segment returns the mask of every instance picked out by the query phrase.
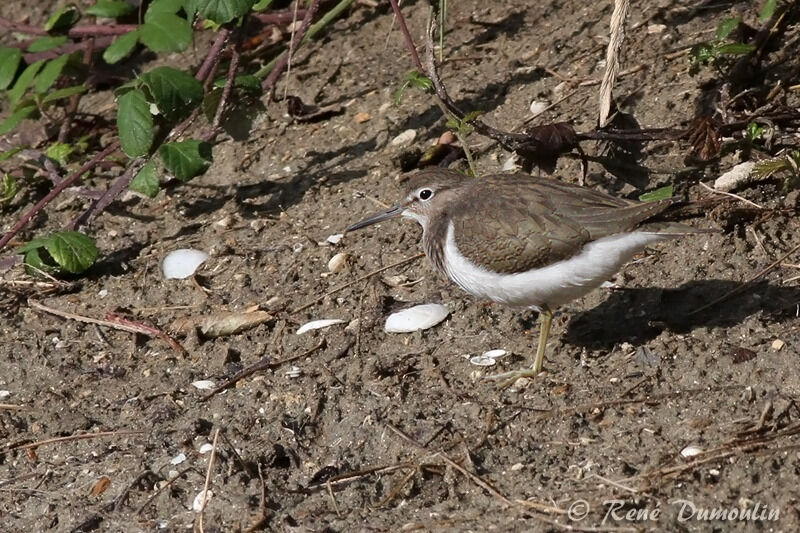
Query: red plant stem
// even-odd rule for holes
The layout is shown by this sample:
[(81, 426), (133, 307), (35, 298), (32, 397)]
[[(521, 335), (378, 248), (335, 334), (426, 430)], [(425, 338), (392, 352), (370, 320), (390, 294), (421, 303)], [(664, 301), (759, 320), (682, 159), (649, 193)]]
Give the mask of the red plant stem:
[[(272, 70), (262, 84), (263, 91), (270, 91), (283, 71), (287, 66), (290, 59), (294, 53), (296, 47), (290, 47), (290, 50), (283, 54), (277, 62)], [(320, 5), (320, 0), (313, 0), (311, 4), (307, 9), (304, 16), (300, 27), (294, 36), (293, 42), (298, 44), (302, 42), (303, 37), (310, 26), (313, 19)]]
[(221, 52), (230, 34), (230, 30), (226, 28), (222, 28), (219, 32), (214, 42), (209, 50), (205, 59), (199, 68), (195, 76), (198, 81), (203, 82), (207, 80), (212, 74), (215, 67), (219, 60)]
[[(41, 52), (29, 53), (23, 55), (25, 62), (30, 64), (41, 59), (53, 59), (61, 55), (87, 49), (90, 45), (89, 40), (73, 43), (69, 43), (53, 49)], [(104, 36), (94, 39), (93, 46), (95, 50), (101, 50), (106, 48), (111, 45), (115, 38), (114, 36)]]
[(213, 136), (218, 129), (234, 83), (236, 71), (237, 71), (240, 57), (237, 47), (235, 45), (231, 47), (231, 57), (225, 85), (212, 124), (212, 131), (211, 135)]
[(398, 5), (397, 0), (390, 0), (391, 5), (397, 19), (401, 32), (403, 35), (407, 48), (418, 71), (423, 74), (424, 70), (422, 64), (412, 37), (411, 36), (403, 16)]
[(280, 24), (289, 23), (295, 20), (295, 17), (304, 17), (307, 10), (305, 9), (298, 9), (295, 16), (294, 10), (289, 10), (281, 12), (269, 13), (255, 13), (251, 16), (264, 24)]
[(95, 167), (105, 158), (119, 148), (119, 143), (116, 141), (97, 154), (89, 161), (71, 175), (57, 184), (51, 191), (27, 212), (0, 240), (0, 249), (4, 248), (13, 237), (40, 211), (54, 198), (64, 190), (78, 180), (81, 176)]
[[(112, 35), (112, 36), (125, 34), (138, 28), (137, 24), (129, 24), (125, 25), (119, 24), (94, 24), (74, 27), (68, 30), (67, 35), (72, 38), (77, 38), (106, 35)], [(0, 27), (4, 27), (16, 32), (31, 35), (46, 36), (50, 35), (45, 29), (30, 25), (13, 21), (4, 17), (0, 17)]]
[(98, 199), (94, 201), (90, 207), (74, 219), (67, 225), (67, 229), (74, 230), (92, 221), (95, 216), (107, 208), (121, 193), (127, 189), (134, 178), (146, 161), (144, 158), (138, 158), (129, 164), (128, 168), (116, 180)]

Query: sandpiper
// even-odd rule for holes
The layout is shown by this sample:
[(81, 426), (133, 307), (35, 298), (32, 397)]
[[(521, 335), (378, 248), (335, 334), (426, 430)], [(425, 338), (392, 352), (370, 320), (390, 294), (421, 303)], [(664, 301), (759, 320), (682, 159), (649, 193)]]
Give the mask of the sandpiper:
[(541, 318), (541, 328), (535, 358), (532, 367), (492, 376), (504, 388), (522, 377), (534, 377), (541, 371), (554, 309), (588, 293), (610, 278), (629, 260), (648, 245), (688, 234), (710, 232), (677, 223), (648, 221), (673, 203), (673, 199), (643, 202), (617, 198), (595, 190), (555, 180), (520, 174), (501, 174), (471, 179), (451, 170), (437, 168), (420, 171), (409, 179), (406, 193), (400, 202), (351, 226), (349, 232), (398, 216), (416, 220), (423, 228), (422, 242), (426, 255), (435, 269), (472, 295), (513, 307), (538, 310)]

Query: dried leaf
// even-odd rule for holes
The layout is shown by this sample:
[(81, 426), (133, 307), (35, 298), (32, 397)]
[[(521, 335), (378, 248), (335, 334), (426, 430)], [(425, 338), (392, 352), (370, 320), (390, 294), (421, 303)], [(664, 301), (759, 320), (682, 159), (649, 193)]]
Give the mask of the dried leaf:
[(687, 133), (689, 142), (692, 144), (692, 154), (702, 161), (709, 161), (718, 155), (721, 147), (721, 142), (719, 130), (719, 125), (713, 118), (706, 116), (698, 116), (693, 121)]
[(110, 487), (111, 483), (111, 479), (106, 476), (101, 476), (98, 480), (93, 486), (90, 491), (90, 495), (94, 497), (98, 497), (103, 493)]
[(265, 311), (256, 311), (254, 312), (225, 312), (215, 313), (202, 319), (199, 325), (200, 330), (204, 336), (211, 338), (230, 335), (249, 329), (273, 319), (273, 315)]

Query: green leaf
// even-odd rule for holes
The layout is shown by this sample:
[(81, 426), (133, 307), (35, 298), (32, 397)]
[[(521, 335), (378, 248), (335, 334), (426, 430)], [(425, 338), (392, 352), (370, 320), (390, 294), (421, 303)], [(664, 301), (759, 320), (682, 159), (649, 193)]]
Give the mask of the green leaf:
[(5, 90), (11, 85), (16, 75), (22, 56), (21, 50), (14, 48), (0, 48), (0, 90)]
[(717, 28), (715, 39), (719, 41), (725, 40), (732, 32), (738, 25), (741, 19), (738, 17), (724, 19)]
[(44, 29), (49, 32), (53, 31), (58, 32), (66, 30), (73, 26), (80, 18), (80, 13), (74, 5), (66, 5), (57, 10), (54, 14), (49, 17), (44, 26)]
[(205, 0), (184, 0), (183, 5), (184, 12), (185, 12), (189, 21), (193, 21), (196, 17), (198, 11), (202, 6), (202, 5)]
[(76, 86), (73, 86), (60, 89), (50, 92), (41, 99), (40, 104), (44, 105), (58, 100), (70, 97), (74, 95), (83, 93), (88, 90), (88, 86), (84, 85), (80, 85)]
[(150, 159), (138, 172), (131, 182), (129, 188), (134, 191), (141, 193), (153, 199), (158, 194), (160, 187), (160, 183), (155, 161)]
[(647, 192), (639, 196), (639, 200), (643, 202), (649, 202), (663, 200), (668, 199), (673, 197), (674, 189), (675, 188), (671, 185), (662, 187), (652, 191)]
[(33, 82), (36, 76), (44, 65), (45, 60), (39, 60), (27, 66), (17, 80), (13, 87), (8, 91), (7, 95), (11, 106), (15, 106), (16, 104), (22, 97)]
[(115, 64), (131, 54), (135, 48), (139, 38), (139, 30), (135, 30), (117, 37), (107, 49), (103, 53), (103, 60), (109, 64)]
[(10, 202), (14, 197), (18, 191), (18, 186), (16, 181), (13, 177), (6, 173), (0, 181), (0, 204), (4, 204)]
[(765, 127), (761, 126), (754, 122), (750, 122), (747, 126), (745, 133), (745, 137), (749, 142), (753, 142), (761, 138), (765, 131)]
[(24, 263), (27, 266), (26, 271), (31, 275), (39, 275), (43, 272), (52, 275), (58, 274), (60, 270), (56, 265), (52, 264), (52, 259), (48, 257), (48, 263), (45, 262), (41, 256), (40, 252), (40, 248), (34, 248), (25, 252)]
[(211, 146), (204, 142), (196, 140), (188, 140), (180, 142), (166, 143), (159, 148), (159, 154), (167, 170), (174, 176), (181, 181), (185, 182), (202, 173), (207, 169), (211, 161)]
[(715, 57), (715, 48), (705, 42), (692, 47), (690, 51), (690, 63), (697, 65), (707, 63)]
[(182, 8), (184, 7), (184, 0), (154, 0), (150, 5), (144, 19), (147, 19), (148, 15), (159, 13), (175, 14)]
[(74, 147), (65, 143), (58, 143), (58, 142), (51, 145), (46, 149), (45, 154), (48, 157), (58, 162), (62, 166), (66, 166), (70, 155), (74, 152)]
[(756, 49), (755, 45), (750, 44), (738, 43), (729, 43), (727, 44), (719, 45), (715, 47), (717, 54), (738, 55), (745, 55), (755, 50)]
[(150, 112), (150, 105), (147, 101), (144, 92), (138, 88), (121, 95), (118, 100), (118, 112), (117, 123), (121, 147), (126, 154), (131, 157), (137, 157), (147, 154), (151, 147), (154, 139), (153, 118)]
[(275, 0), (259, 0), (253, 5), (252, 9), (255, 11), (263, 11), (268, 9), (274, 1)]
[(8, 159), (9, 159), (24, 149), (21, 147), (16, 147), (11, 149), (4, 152), (0, 153), (0, 162), (2, 162)]
[(184, 50), (192, 43), (192, 28), (187, 20), (174, 14), (157, 12), (151, 15), (149, 10), (144, 22), (139, 28), (139, 40), (153, 52), (171, 52)]
[(46, 51), (60, 46), (66, 43), (69, 39), (65, 36), (47, 36), (37, 39), (28, 46), (27, 51), (33, 53)]
[(176, 121), (187, 116), (203, 99), (203, 87), (194, 77), (182, 71), (169, 67), (157, 67), (142, 75), (140, 79), (146, 85), (156, 104), (160, 113), (170, 121)]
[(205, 0), (200, 2), (200, 6), (198, 11), (200, 15), (218, 24), (224, 24), (244, 15), (248, 13), (256, 0)]
[(70, 58), (70, 54), (64, 54), (52, 60), (48, 61), (41, 71), (36, 80), (34, 87), (35, 92), (40, 93), (46, 92), (56, 81), (61, 74), (63, 70)]
[(759, 22), (764, 23), (768, 21), (774, 14), (777, 4), (777, 0), (767, 0), (762, 7), (759, 13)]
[(37, 110), (35, 105), (22, 107), (16, 110), (8, 117), (4, 121), (0, 122), (0, 135), (4, 135), (12, 130), (23, 120), (33, 115)]
[(86, 14), (102, 18), (115, 18), (129, 14), (135, 10), (134, 6), (122, 0), (97, 0), (97, 2), (86, 10)]
[(93, 239), (84, 234), (74, 231), (60, 231), (45, 237), (37, 238), (17, 249), (18, 252), (26, 254), (25, 263), (31, 264), (28, 259), (30, 252), (36, 252), (36, 258), (40, 264), (48, 266), (49, 262), (43, 261), (40, 251), (43, 247), (59, 267), (68, 273), (81, 273), (90, 267), (95, 261), (98, 255), (98, 250)]
[[(234, 82), (234, 87), (248, 92), (260, 94), (262, 92), (261, 81), (256, 76), (250, 75), (240, 75), (235, 77)], [(224, 88), (227, 80), (225, 77), (215, 80), (213, 86), (216, 88)]]

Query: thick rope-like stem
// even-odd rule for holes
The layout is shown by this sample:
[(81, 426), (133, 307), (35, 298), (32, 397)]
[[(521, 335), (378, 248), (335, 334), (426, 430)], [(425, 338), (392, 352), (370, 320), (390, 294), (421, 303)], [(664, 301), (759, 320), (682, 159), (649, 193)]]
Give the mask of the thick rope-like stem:
[(619, 54), (624, 38), (624, 24), (628, 14), (630, 6), (630, 0), (615, 0), (615, 4), (611, 19), (610, 29), (611, 33), (606, 55), (606, 69), (601, 84), (599, 96), (599, 104), (598, 127), (603, 128), (607, 125), (611, 109), (612, 101), (612, 91), (615, 79), (619, 70)]

